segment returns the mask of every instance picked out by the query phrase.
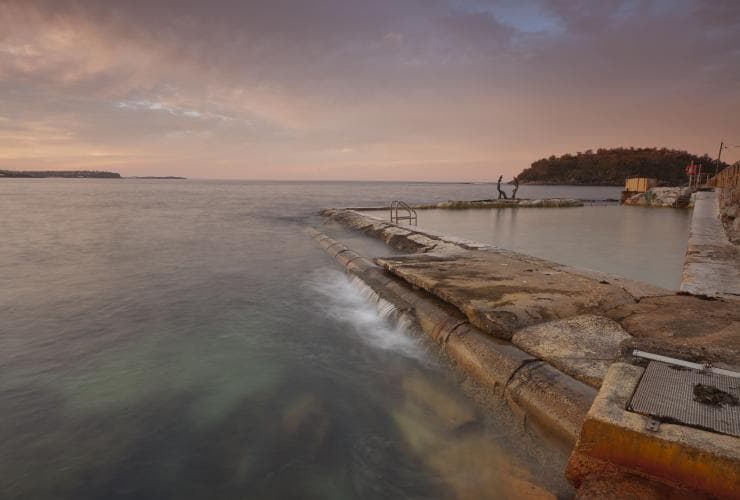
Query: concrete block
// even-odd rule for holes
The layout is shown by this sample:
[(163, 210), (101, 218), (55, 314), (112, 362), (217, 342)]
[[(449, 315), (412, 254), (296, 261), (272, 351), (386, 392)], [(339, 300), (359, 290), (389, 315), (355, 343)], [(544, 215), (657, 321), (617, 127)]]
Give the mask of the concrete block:
[(524, 410), (528, 417), (555, 437), (571, 446), (575, 443), (586, 415), (597, 393), (595, 389), (561, 372), (545, 362), (538, 361), (524, 364), (513, 376), (507, 387), (507, 397)]
[(615, 363), (610, 368), (599, 392), (585, 419), (580, 436), (568, 464), (566, 476), (578, 488), (587, 478), (614, 474), (619, 472), (636, 475), (684, 489), (695, 490), (700, 494), (726, 498), (736, 498), (740, 488), (740, 439), (690, 427), (662, 422), (656, 430), (650, 430), (651, 418), (625, 410), (644, 372), (643, 368), (623, 363)]
[(581, 315), (569, 319), (552, 321), (518, 330), (512, 337), (512, 343), (526, 352), (546, 361), (567, 374), (594, 387), (599, 387), (612, 361), (619, 355), (621, 342), (631, 338), (619, 324), (605, 317), (592, 315)]
[(536, 361), (534, 357), (520, 350), (508, 342), (488, 336), (473, 328), (469, 325), (464, 325), (457, 328), (450, 336), (446, 344), (446, 353), (469, 374), (484, 386), (492, 388), (503, 394), (503, 389), (509, 382), (516, 371), (524, 364)]
[(361, 256), (355, 252), (348, 249), (338, 253), (335, 257), (338, 263), (345, 267), (352, 261), (356, 259), (361, 258)]
[(522, 328), (547, 321), (566, 318), (582, 314), (599, 314), (624, 304), (634, 304), (635, 299), (620, 286), (600, 282), (584, 276), (566, 272), (525, 256), (488, 250), (490, 251), (465, 251), (450, 255), (423, 254), (375, 259), (377, 263), (406, 281), (426, 290), (442, 300), (455, 306), (465, 314), (471, 323), (486, 332), (501, 338), (510, 339), (514, 332)]

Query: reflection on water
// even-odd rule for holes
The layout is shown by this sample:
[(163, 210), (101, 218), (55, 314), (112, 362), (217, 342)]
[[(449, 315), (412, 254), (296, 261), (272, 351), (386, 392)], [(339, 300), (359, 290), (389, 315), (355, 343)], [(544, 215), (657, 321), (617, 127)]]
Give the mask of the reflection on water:
[(419, 227), (440, 233), (453, 235), (491, 244), (565, 264), (607, 272), (672, 289), (678, 289), (685, 255), (691, 216), (690, 210), (648, 208), (608, 205), (550, 209), (530, 209), (419, 210)]

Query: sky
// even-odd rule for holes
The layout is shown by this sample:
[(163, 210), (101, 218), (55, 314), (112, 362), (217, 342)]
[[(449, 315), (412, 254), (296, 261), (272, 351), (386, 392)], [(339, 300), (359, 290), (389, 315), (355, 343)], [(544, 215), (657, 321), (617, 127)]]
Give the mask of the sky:
[(602, 147), (668, 147), (716, 157), (721, 139), (733, 146), (722, 154), (730, 163), (740, 159), (740, 105), (740, 2), (733, 0), (589, 1), (443, 0), (0, 0), (0, 169), (109, 169), (125, 175), (179, 175), (198, 178), (255, 179), (494, 181), (501, 173), (508, 179), (540, 158)]

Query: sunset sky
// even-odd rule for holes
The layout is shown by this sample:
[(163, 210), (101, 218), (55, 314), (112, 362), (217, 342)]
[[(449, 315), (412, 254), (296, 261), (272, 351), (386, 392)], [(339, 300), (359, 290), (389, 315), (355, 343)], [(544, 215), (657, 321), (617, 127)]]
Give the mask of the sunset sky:
[[(0, 0), (0, 169), (93, 169), (118, 171), (124, 175), (181, 175), (204, 178), (492, 181), (502, 174), (509, 178), (540, 157), (615, 146), (663, 146), (716, 156), (720, 140), (740, 146), (740, 3), (736, 1), (550, 1), (534, 2), (479, 0), (164, 0)], [(740, 160), (740, 147), (723, 152), (729, 162)]]

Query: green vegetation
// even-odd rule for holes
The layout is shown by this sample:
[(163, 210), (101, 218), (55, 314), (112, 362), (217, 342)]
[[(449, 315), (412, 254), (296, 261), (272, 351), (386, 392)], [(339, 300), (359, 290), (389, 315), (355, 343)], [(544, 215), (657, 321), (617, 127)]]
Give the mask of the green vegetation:
[(74, 178), (121, 178), (120, 173), (101, 171), (22, 171), (0, 170), (0, 178), (44, 178), (51, 177)]
[[(540, 184), (596, 185), (622, 185), (627, 177), (642, 177), (657, 178), (660, 183), (666, 185), (682, 185), (689, 182), (684, 172), (685, 167), (692, 162), (701, 166), (703, 172), (715, 172), (716, 161), (706, 155), (697, 156), (684, 151), (661, 148), (615, 148), (613, 149), (598, 149), (595, 153), (591, 150), (538, 160), (518, 175), (519, 183)], [(720, 167), (724, 168), (727, 164), (721, 163)]]

